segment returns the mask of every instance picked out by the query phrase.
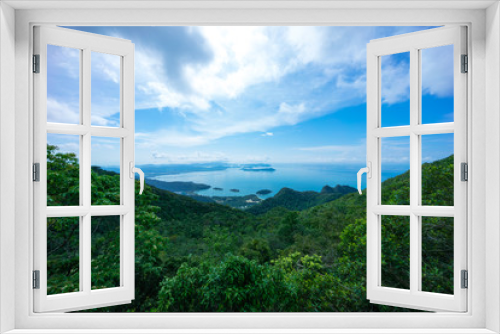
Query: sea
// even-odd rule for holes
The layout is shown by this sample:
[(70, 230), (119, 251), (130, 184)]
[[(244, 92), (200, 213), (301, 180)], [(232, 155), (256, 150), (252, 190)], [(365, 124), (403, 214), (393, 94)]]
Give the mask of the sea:
[[(196, 191), (197, 194), (205, 196), (241, 196), (255, 194), (260, 190), (267, 189), (272, 191), (268, 194), (256, 195), (263, 199), (274, 196), (280, 189), (287, 187), (299, 191), (314, 191), (319, 192), (326, 185), (333, 187), (337, 185), (346, 185), (357, 188), (357, 171), (364, 166), (357, 166), (313, 164), (302, 165), (292, 164), (273, 164), (274, 171), (246, 171), (238, 167), (232, 167), (221, 170), (197, 171), (173, 174), (155, 175), (152, 179), (168, 182), (178, 181), (200, 183), (210, 185), (210, 189)], [(408, 169), (397, 167), (391, 168), (385, 168), (382, 174), (382, 180), (404, 173)], [(362, 177), (362, 189), (366, 188), (366, 178)], [(146, 177), (148, 177), (148, 173), (145, 169)]]

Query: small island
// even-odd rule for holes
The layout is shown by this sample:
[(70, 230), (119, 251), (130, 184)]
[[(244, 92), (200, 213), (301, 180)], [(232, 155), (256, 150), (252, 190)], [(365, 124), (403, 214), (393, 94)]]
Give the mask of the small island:
[(241, 191), (238, 189), (230, 189), (231, 192), (239, 193)]
[(165, 190), (177, 193), (189, 193), (209, 189), (212, 187), (206, 184), (190, 182), (176, 181), (170, 182), (157, 180), (149, 178), (145, 180), (146, 184)]
[(224, 188), (214, 187), (213, 190), (220, 191), (224, 190), (222, 189)]
[(275, 170), (274, 168), (270, 167), (244, 167), (240, 169), (244, 171), (259, 172), (274, 172)]
[(272, 191), (272, 190), (267, 189), (263, 189), (256, 192), (257, 195), (267, 195), (273, 192)]

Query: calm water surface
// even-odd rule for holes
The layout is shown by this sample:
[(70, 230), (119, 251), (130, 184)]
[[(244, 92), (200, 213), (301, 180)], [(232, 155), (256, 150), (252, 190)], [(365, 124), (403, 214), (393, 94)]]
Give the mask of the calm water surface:
[[(309, 165), (280, 165), (276, 164), (272, 166), (276, 169), (274, 172), (260, 171), (244, 171), (239, 168), (230, 168), (220, 171), (191, 172), (187, 173), (172, 175), (161, 175), (153, 178), (158, 180), (167, 182), (178, 181), (188, 181), (210, 185), (212, 188), (205, 190), (197, 191), (198, 194), (206, 196), (240, 196), (254, 194), (258, 191), (264, 189), (268, 189), (273, 191), (268, 195), (259, 195), (260, 198), (266, 198), (274, 196), (279, 190), (285, 187), (300, 191), (305, 191), (310, 190), (319, 192), (325, 185), (334, 186), (338, 184), (356, 187), (356, 176), (357, 172), (362, 166)], [(397, 167), (384, 173), (383, 180), (403, 173), (405, 170)], [(240, 192), (231, 192), (230, 189), (238, 189)], [(366, 184), (363, 177), (362, 187), (365, 188)], [(222, 190), (214, 190), (214, 188), (222, 188)]]

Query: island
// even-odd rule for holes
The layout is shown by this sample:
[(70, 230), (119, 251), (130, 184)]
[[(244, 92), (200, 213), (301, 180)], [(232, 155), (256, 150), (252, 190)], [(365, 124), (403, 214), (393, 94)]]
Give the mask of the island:
[(224, 188), (214, 187), (213, 190), (220, 191), (224, 190), (222, 189)]
[(209, 185), (200, 183), (188, 182), (177, 181), (169, 182), (152, 179), (148, 178), (145, 180), (146, 184), (165, 190), (177, 193), (185, 193), (196, 192), (196, 191), (209, 189), (212, 187)]
[(256, 192), (257, 195), (267, 195), (273, 192), (272, 191), (272, 190), (267, 189), (263, 189)]
[(231, 192), (239, 193), (241, 191), (238, 189), (230, 189)]
[(244, 171), (259, 172), (274, 172), (275, 170), (274, 168), (270, 167), (244, 167), (240, 169)]

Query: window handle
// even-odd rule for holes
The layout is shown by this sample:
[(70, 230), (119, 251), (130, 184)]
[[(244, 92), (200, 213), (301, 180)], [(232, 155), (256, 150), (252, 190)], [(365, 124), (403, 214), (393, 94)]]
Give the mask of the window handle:
[(361, 184), (361, 177), (363, 173), (367, 173), (367, 178), (371, 178), (371, 162), (368, 162), (366, 167), (360, 169), (357, 174), (357, 188), (360, 195), (362, 195)]
[(135, 179), (135, 173), (138, 173), (140, 177), (140, 190), (139, 194), (140, 196), (143, 192), (144, 188), (144, 177), (145, 179), (144, 172), (139, 168), (135, 167), (133, 162), (131, 162), (129, 163), (130, 171), (130, 177), (131, 179)]

